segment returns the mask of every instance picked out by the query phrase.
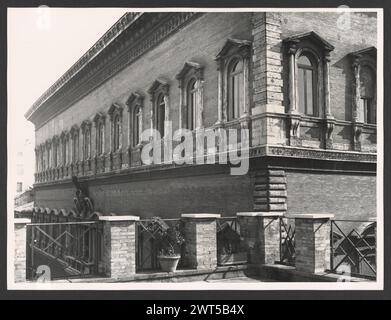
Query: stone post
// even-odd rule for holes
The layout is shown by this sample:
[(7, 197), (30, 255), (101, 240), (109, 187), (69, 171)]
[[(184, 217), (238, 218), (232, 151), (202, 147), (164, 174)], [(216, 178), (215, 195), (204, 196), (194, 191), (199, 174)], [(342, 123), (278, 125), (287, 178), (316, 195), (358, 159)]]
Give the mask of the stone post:
[(184, 223), (185, 251), (185, 265), (191, 268), (200, 269), (213, 269), (217, 267), (217, 243), (216, 218), (220, 218), (220, 214), (199, 213), (190, 214), (182, 214), (181, 217)]
[(334, 218), (334, 214), (297, 214), (292, 216), (295, 220), (295, 246), (296, 258), (295, 262), (297, 270), (305, 272), (314, 273), (324, 272), (325, 270), (330, 269), (330, 227), (331, 223), (330, 219)]
[(237, 215), (240, 227), (241, 240), (243, 240), (248, 250), (248, 262), (254, 264), (274, 264), (275, 262), (280, 260), (280, 227), (279, 218), (284, 214), (281, 212), (239, 212)]
[(27, 245), (26, 241), (27, 229), (26, 225), (32, 221), (26, 218), (15, 218), (14, 221), (14, 282), (26, 282), (26, 273), (27, 267), (26, 263)]
[(127, 278), (135, 274), (136, 270), (136, 222), (140, 218), (136, 216), (102, 216), (98, 218), (103, 224), (103, 240), (104, 248), (102, 254), (102, 264), (104, 272), (108, 277), (115, 279)]

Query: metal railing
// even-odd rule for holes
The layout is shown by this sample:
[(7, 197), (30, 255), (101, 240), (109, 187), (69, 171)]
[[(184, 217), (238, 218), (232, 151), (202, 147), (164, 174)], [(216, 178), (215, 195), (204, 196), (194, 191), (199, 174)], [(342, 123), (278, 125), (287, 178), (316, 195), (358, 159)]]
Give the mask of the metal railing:
[[(153, 223), (154, 219), (143, 219), (136, 222), (136, 272), (155, 271), (160, 269), (158, 258), (161, 248), (159, 241), (159, 237), (158, 233), (163, 231), (169, 228), (176, 227), (180, 229), (182, 228), (181, 219), (160, 219), (163, 225)], [(183, 259), (181, 258), (178, 265), (178, 270), (184, 267)], [(183, 257), (184, 246), (178, 249)]]
[(295, 223), (294, 225), (295, 220), (291, 218), (284, 217), (280, 217), (280, 259), (279, 263), (281, 264), (290, 265), (294, 266), (295, 264), (296, 253), (295, 248)]
[(27, 274), (29, 279), (33, 279), (40, 275), (35, 272), (40, 265), (47, 265), (51, 270), (51, 278), (67, 278), (73, 276), (85, 276), (99, 273), (98, 265), (101, 258), (102, 248), (102, 230), (98, 221), (87, 221), (83, 222), (70, 222), (32, 223), (27, 225), (27, 247), (28, 251), (27, 260)]
[(331, 253), (331, 258), (330, 263), (332, 272), (339, 273), (346, 273), (355, 276), (370, 278), (376, 278), (376, 222), (365, 220), (331, 220), (331, 235), (330, 239)]
[(217, 245), (217, 256), (218, 264), (221, 265), (246, 264), (247, 260), (247, 251), (241, 242), (240, 233), (240, 226), (237, 217), (222, 217), (216, 219)]

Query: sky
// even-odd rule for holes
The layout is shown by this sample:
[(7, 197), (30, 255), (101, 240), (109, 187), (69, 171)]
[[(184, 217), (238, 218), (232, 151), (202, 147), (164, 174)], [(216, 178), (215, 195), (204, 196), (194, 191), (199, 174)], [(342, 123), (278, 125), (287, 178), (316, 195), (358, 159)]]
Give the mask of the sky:
[(95, 8), (91, 9), (53, 8), (42, 7), (38, 8), (8, 8), (8, 67), (8, 188), (11, 192), (16, 191), (16, 181), (20, 181), (20, 176), (16, 176), (16, 163), (21, 164), (20, 152), (23, 151), (23, 157), (25, 186), (32, 184), (35, 166), (34, 143), (34, 126), (24, 118), (24, 114), (45, 91), (59, 78), (127, 11), (122, 8)]

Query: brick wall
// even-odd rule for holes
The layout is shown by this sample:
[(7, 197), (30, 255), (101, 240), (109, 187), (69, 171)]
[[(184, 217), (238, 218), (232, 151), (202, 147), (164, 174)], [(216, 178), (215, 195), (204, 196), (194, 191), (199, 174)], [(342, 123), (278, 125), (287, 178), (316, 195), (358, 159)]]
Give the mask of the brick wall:
[[(135, 179), (123, 181), (114, 178), (111, 182), (93, 181), (89, 182), (89, 194), (96, 210), (104, 213), (129, 214), (139, 215), (145, 217), (158, 215), (164, 217), (178, 217), (181, 213), (204, 212), (215, 212), (232, 216), (239, 211), (247, 211), (252, 210), (252, 181), (248, 175), (240, 176), (232, 176), (228, 174), (213, 174), (198, 176), (185, 176), (179, 177), (173, 173), (169, 177), (161, 178), (153, 178), (153, 175), (143, 179)], [(72, 184), (55, 185), (48, 188), (36, 188), (36, 206), (41, 207), (72, 209), (75, 190)]]
[(185, 264), (187, 267), (199, 269), (208, 269), (215, 268), (217, 264), (216, 227), (216, 220), (214, 219), (202, 220), (204, 219), (184, 219), (185, 225), (184, 229), (185, 241)]
[(104, 249), (102, 257), (102, 266), (107, 276), (114, 278), (121, 278), (133, 275), (135, 272), (135, 267), (136, 259), (135, 252), (136, 248), (135, 243), (135, 221), (117, 221), (115, 222), (105, 222), (103, 229), (103, 233)]
[(287, 214), (304, 213), (331, 213), (335, 214), (336, 218), (351, 218), (355, 219), (372, 217), (376, 215), (376, 177), (373, 175), (339, 173), (322, 173), (296, 172), (286, 171), (287, 187)]

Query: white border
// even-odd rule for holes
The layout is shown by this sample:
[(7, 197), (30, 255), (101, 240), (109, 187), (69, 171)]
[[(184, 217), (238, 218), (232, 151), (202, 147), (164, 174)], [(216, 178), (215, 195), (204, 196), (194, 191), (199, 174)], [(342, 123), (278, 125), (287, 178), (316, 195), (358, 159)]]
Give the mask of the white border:
[[(7, 226), (8, 230), (7, 243), (7, 284), (8, 290), (187, 290), (191, 291), (196, 290), (383, 290), (384, 286), (384, 230), (383, 207), (383, 156), (384, 152), (383, 121), (383, 110), (384, 106), (383, 91), (383, 8), (369, 8), (181, 8), (127, 8), (128, 12), (377, 12), (377, 95), (378, 106), (382, 107), (377, 109), (377, 180), (377, 219), (378, 223), (377, 232), (378, 245), (377, 252), (377, 282), (282, 282), (232, 283), (215, 283), (197, 282), (175, 283), (58, 283), (14, 283), (14, 274), (13, 261), (14, 251), (12, 246), (14, 239), (13, 199), (8, 196), (8, 213)], [(54, 8), (54, 10), (66, 10), (71, 9), (88, 10), (88, 8)], [(8, 133), (8, 144), (12, 143), (11, 137)], [(8, 190), (10, 187), (10, 181), (8, 181)]]

